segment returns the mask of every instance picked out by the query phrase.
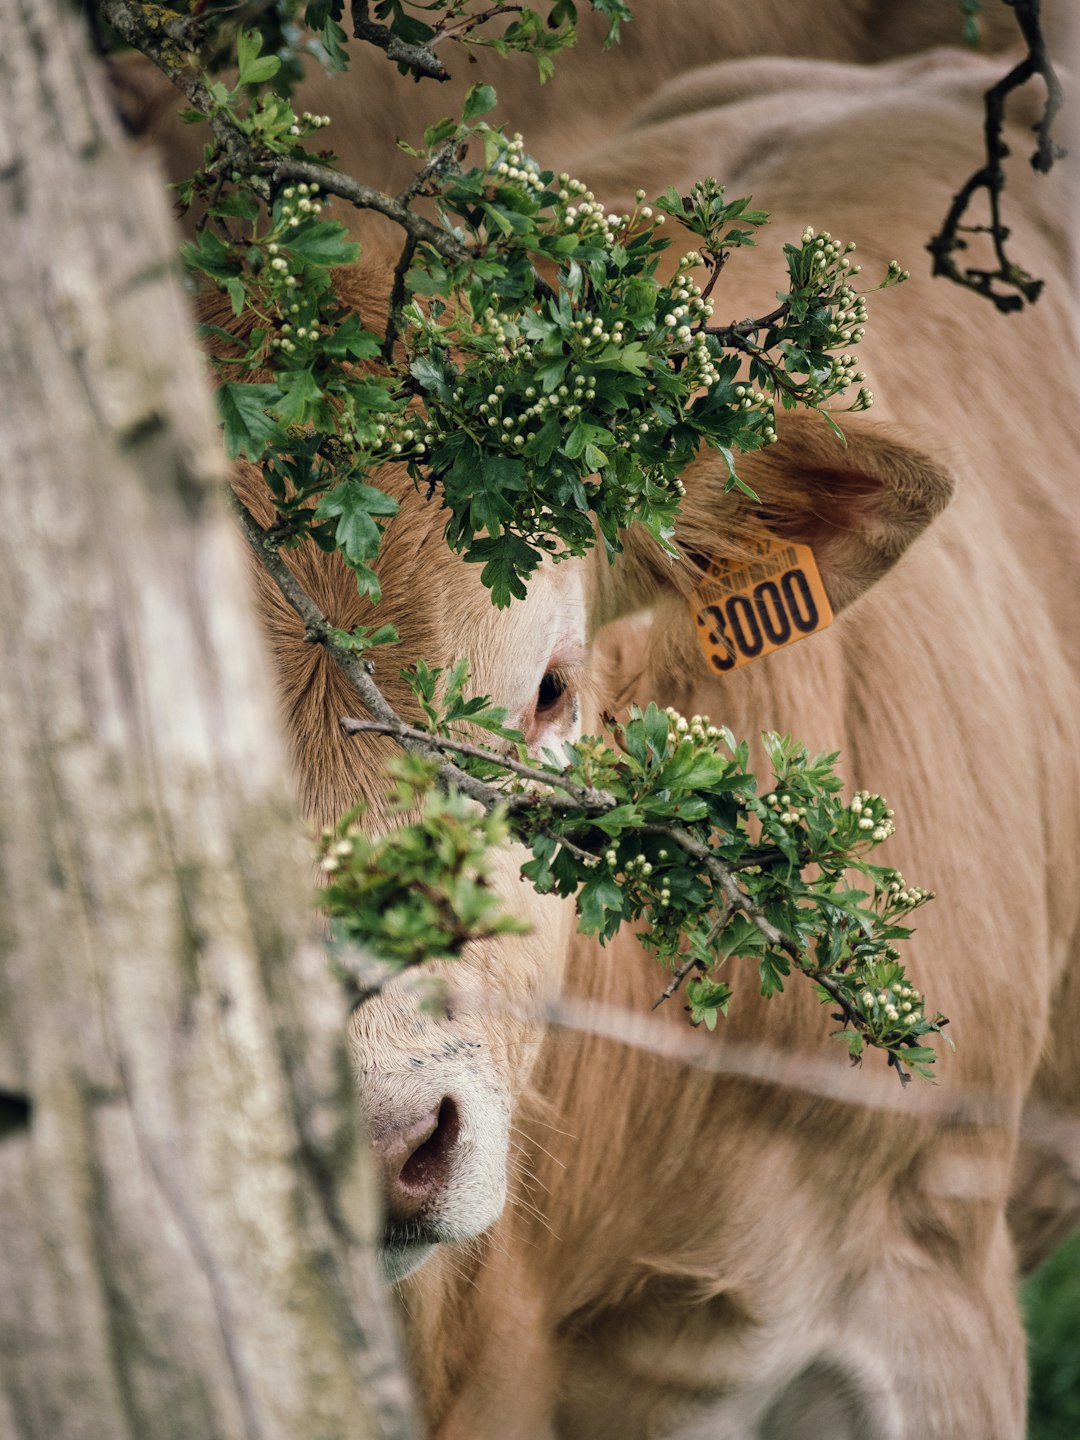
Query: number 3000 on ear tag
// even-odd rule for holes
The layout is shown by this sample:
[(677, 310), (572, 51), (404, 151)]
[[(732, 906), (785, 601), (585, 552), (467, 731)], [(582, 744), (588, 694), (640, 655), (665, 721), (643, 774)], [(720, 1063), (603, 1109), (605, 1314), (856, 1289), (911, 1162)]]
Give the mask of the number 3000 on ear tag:
[(733, 560), (714, 559), (690, 600), (691, 613), (705, 658), (712, 673), (725, 673), (824, 629), (834, 617), (811, 547), (770, 537), (758, 542), (757, 554)]

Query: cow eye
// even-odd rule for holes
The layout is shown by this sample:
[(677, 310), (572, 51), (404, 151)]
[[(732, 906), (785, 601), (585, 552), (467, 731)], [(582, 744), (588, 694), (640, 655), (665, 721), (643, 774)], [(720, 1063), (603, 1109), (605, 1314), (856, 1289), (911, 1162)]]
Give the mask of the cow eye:
[(565, 675), (556, 669), (545, 673), (538, 687), (535, 710), (538, 717), (548, 717), (556, 710), (567, 689), (567, 681)]
[(577, 737), (580, 715), (581, 666), (574, 657), (565, 659), (562, 655), (552, 657), (536, 685), (532, 701), (519, 721), (527, 742), (531, 746), (557, 746)]

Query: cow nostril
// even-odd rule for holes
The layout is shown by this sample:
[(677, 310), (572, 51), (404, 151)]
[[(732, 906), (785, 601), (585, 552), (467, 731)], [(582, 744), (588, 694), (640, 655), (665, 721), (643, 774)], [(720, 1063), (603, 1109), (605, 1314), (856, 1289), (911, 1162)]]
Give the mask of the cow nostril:
[(446, 1185), (452, 1169), (460, 1134), (460, 1116), (456, 1101), (445, 1096), (438, 1108), (410, 1123), (384, 1132), (374, 1139), (374, 1149), (381, 1169), (387, 1221), (394, 1225), (418, 1219)]
[(432, 1131), (413, 1151), (401, 1168), (397, 1181), (407, 1193), (422, 1193), (425, 1199), (441, 1188), (448, 1176), (460, 1129), (458, 1110), (453, 1098), (445, 1097), (440, 1105)]

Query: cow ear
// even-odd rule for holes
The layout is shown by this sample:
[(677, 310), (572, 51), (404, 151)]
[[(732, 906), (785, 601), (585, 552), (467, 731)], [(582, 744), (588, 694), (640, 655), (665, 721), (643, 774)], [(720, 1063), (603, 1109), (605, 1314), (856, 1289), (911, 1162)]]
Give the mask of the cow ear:
[(651, 606), (673, 589), (690, 595), (711, 559), (746, 557), (765, 534), (811, 546), (834, 612), (849, 604), (883, 576), (946, 505), (954, 488), (951, 476), (936, 460), (892, 436), (886, 428), (865, 422), (846, 420), (844, 445), (819, 417), (803, 413), (784, 417), (777, 443), (740, 460), (738, 473), (758, 498), (725, 488), (728, 470), (722, 458), (707, 452), (685, 474), (686, 496), (675, 536), (680, 558), (674, 560), (641, 531), (627, 531), (625, 551), (610, 568), (602, 559), (596, 568), (595, 626)]

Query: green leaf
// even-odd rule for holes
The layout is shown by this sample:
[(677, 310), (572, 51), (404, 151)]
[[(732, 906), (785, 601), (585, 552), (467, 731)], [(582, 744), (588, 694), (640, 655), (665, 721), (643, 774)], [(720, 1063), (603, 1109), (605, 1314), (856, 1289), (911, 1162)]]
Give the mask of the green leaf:
[(320, 346), (323, 353), (333, 358), (372, 359), (380, 354), (381, 345), (377, 336), (363, 328), (358, 316), (351, 312), (336, 329), (323, 337)]
[(243, 311), (247, 298), (247, 291), (243, 281), (238, 277), (232, 277), (225, 281), (225, 287), (229, 296), (234, 316), (239, 316)]
[(506, 608), (514, 598), (523, 599), (526, 593), (524, 579), (535, 570), (542, 557), (541, 553), (519, 536), (504, 533), (497, 537), (485, 537), (473, 541), (463, 555), (466, 561), (483, 564), (480, 581), (491, 590), (493, 603), (499, 608)]
[(477, 118), (491, 111), (497, 103), (497, 94), (494, 88), (488, 84), (478, 84), (471, 87), (465, 97), (463, 112), (463, 119), (467, 122)]
[(360, 256), (360, 246), (348, 239), (348, 228), (339, 221), (333, 220), (310, 221), (288, 234), (287, 248), (293, 255), (309, 263), (327, 267), (351, 264)]
[(790, 961), (782, 952), (770, 951), (761, 957), (759, 964), (759, 970), (761, 981), (761, 993), (763, 997), (770, 998), (784, 989), (783, 978), (790, 974)]
[(602, 873), (587, 881), (578, 894), (579, 929), (586, 934), (595, 934), (606, 930), (609, 913), (614, 912), (622, 913), (624, 894), (612, 875)]
[(238, 81), (240, 85), (258, 85), (275, 76), (282, 65), (280, 59), (274, 55), (262, 56), (263, 39), (258, 31), (241, 31), (237, 35), (237, 57), (239, 70)]
[(666, 752), (669, 735), (669, 717), (654, 703), (650, 701), (643, 715), (645, 739), (654, 758), (659, 761)]
[(231, 460), (242, 454), (251, 460), (257, 460), (267, 446), (283, 444), (285, 438), (279, 423), (266, 412), (280, 403), (282, 393), (278, 386), (270, 384), (241, 384), (225, 383), (216, 391), (216, 403), (223, 427), (226, 453)]
[(305, 370), (292, 374), (278, 404), (274, 407), (277, 418), (283, 425), (302, 424), (311, 419), (313, 407), (322, 399), (322, 392), (311, 371)]
[(314, 514), (320, 519), (338, 517), (336, 540), (346, 559), (354, 568), (377, 555), (381, 539), (381, 532), (374, 517), (387, 517), (397, 513), (398, 503), (384, 492), (351, 478), (325, 494), (318, 503)]

